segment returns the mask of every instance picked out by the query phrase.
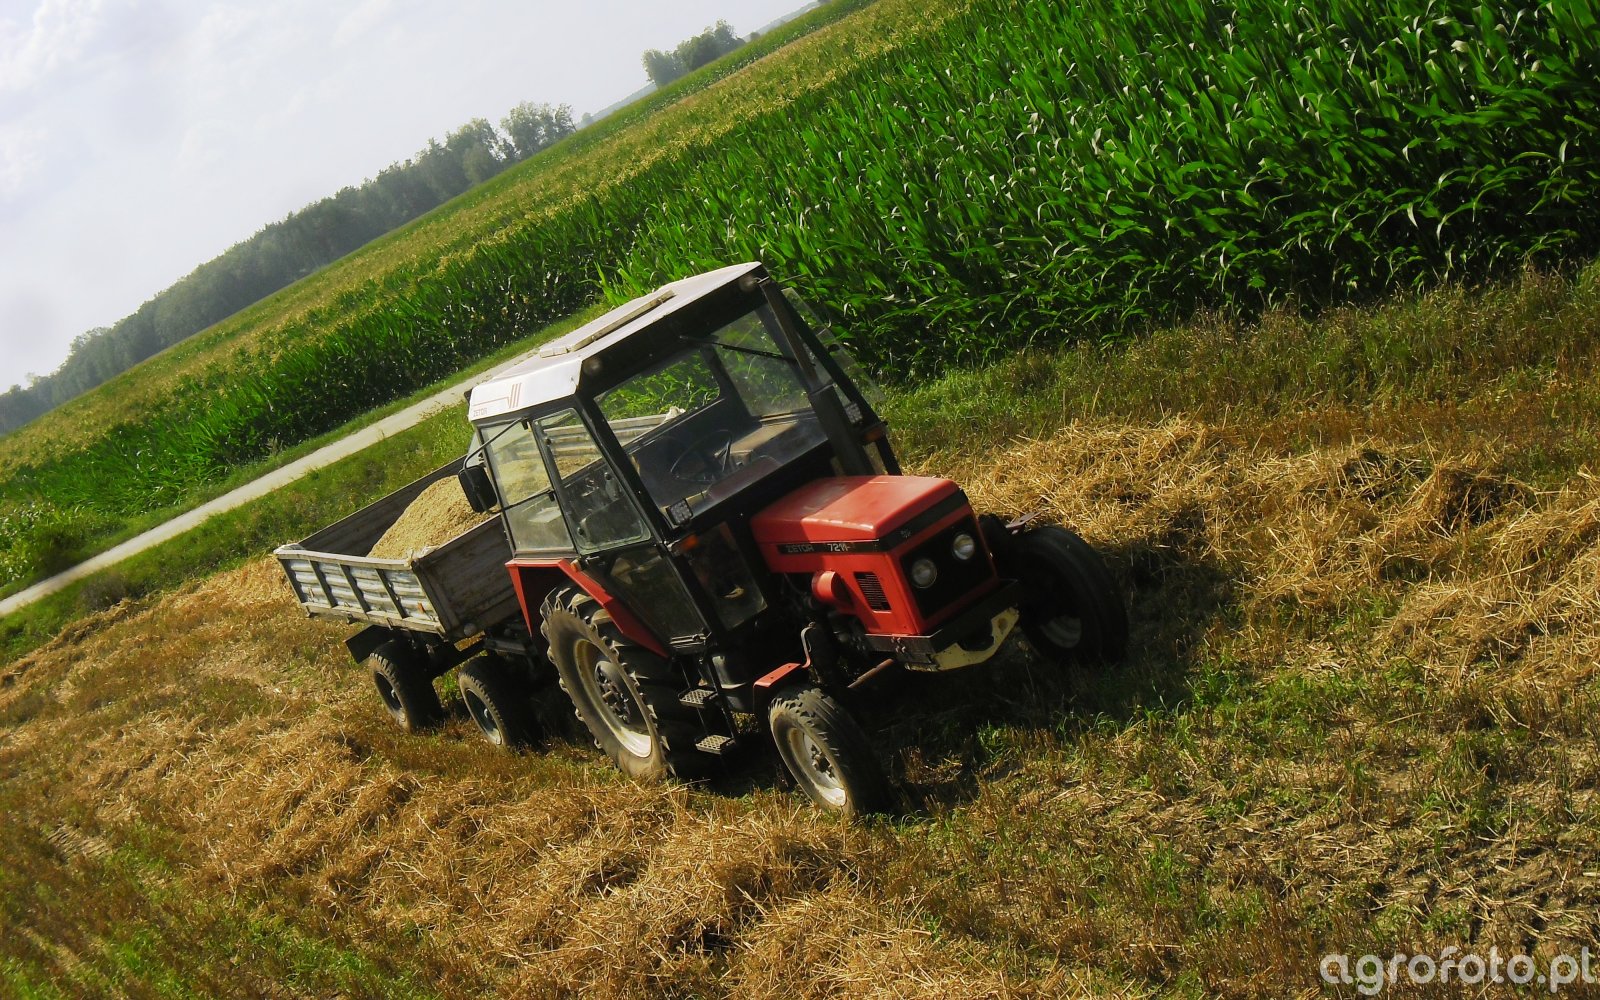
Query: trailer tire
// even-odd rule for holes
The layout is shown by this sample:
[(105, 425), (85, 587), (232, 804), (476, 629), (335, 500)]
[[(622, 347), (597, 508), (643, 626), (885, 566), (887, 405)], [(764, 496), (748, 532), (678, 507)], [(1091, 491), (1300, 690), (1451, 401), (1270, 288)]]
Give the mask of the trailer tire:
[(1127, 612), (1115, 581), (1099, 554), (1078, 535), (1061, 526), (1046, 526), (1014, 536), (997, 555), (1003, 573), (1014, 576), (1024, 584), (1020, 625), (1030, 644), (1041, 657), (1055, 663), (1117, 661), (1124, 655), (1128, 634)]
[(774, 696), (768, 707), (768, 722), (780, 758), (803, 791), (822, 808), (853, 818), (884, 810), (889, 798), (887, 783), (868, 737), (847, 709), (826, 692), (812, 684), (804, 683), (787, 687)]
[(373, 681), (380, 697), (389, 714), (402, 729), (411, 733), (423, 732), (440, 723), (444, 713), (426, 664), (409, 646), (399, 641), (390, 641), (378, 647), (370, 656)]
[(654, 780), (672, 776), (687, 780), (704, 775), (709, 758), (694, 746), (702, 733), (696, 712), (678, 702), (682, 683), (665, 659), (627, 640), (595, 598), (574, 586), (554, 590), (542, 606), (542, 629), (561, 685), (596, 744), (622, 772), (634, 778)]
[(518, 749), (530, 746), (536, 741), (538, 727), (535, 721), (531, 688), (510, 672), (506, 665), (486, 656), (479, 656), (459, 670), (457, 682), (462, 700), (470, 716), (490, 743), (506, 749)]

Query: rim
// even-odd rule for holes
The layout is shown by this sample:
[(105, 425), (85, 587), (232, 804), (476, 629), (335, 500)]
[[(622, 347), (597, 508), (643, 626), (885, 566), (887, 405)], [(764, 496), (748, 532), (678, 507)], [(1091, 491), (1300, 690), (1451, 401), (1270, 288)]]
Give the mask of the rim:
[(1081, 642), (1083, 637), (1083, 620), (1075, 615), (1065, 614), (1042, 622), (1039, 626), (1040, 633), (1053, 644), (1064, 649), (1076, 648)]
[(503, 743), (503, 733), (486, 704), (476, 692), (468, 690), (463, 692), (463, 699), (471, 716), (485, 735), (492, 743), (499, 745)]
[(653, 739), (646, 721), (644, 708), (627, 683), (620, 667), (612, 661), (593, 643), (580, 640), (576, 652), (579, 677), (589, 701), (597, 708), (596, 714), (609, 733), (632, 755), (642, 758), (650, 756), (653, 746)]
[(1027, 602), (1027, 614), (1033, 621), (1030, 632), (1060, 650), (1069, 651), (1078, 647), (1084, 639), (1085, 625), (1083, 617), (1077, 613), (1078, 607), (1073, 589), (1074, 581), (1045, 561), (1034, 561), (1030, 575), (1035, 592), (1033, 600)]
[(797, 765), (798, 776), (806, 783), (813, 796), (835, 807), (843, 806), (846, 798), (846, 791), (839, 777), (837, 768), (832, 758), (810, 735), (798, 726), (790, 725), (784, 734), (788, 758)]
[(404, 713), (404, 707), (394, 686), (387, 677), (380, 673), (375, 673), (374, 678), (377, 689), (389, 712), (397, 717), (402, 717)]

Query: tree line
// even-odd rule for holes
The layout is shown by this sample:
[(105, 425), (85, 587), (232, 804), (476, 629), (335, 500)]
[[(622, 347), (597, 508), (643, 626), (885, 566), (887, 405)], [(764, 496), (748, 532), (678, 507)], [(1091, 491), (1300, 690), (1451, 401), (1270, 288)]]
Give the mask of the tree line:
[(660, 88), (734, 50), (745, 44), (747, 40), (736, 35), (727, 21), (719, 20), (716, 24), (681, 42), (672, 50), (647, 49), (642, 56), (643, 66), (651, 81)]
[(262, 228), (253, 236), (199, 267), (116, 323), (81, 334), (73, 341), (68, 357), (55, 372), (0, 393), (0, 433), (4, 433), (101, 384), (143, 360), (275, 292), (536, 153), (574, 131), (571, 106), (525, 102), (510, 110), (497, 127), (479, 117), (448, 134), (442, 143), (433, 139), (412, 158), (389, 166), (357, 187), (348, 187)]

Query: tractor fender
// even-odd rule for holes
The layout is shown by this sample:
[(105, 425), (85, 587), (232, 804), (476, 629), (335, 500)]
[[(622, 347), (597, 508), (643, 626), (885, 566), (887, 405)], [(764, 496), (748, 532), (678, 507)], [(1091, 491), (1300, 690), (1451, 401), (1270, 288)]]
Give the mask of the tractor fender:
[(582, 571), (573, 561), (564, 559), (559, 562), (561, 568), (573, 582), (582, 588), (602, 606), (622, 634), (632, 642), (664, 658), (671, 659), (671, 654), (667, 648), (643, 622), (617, 597), (609, 592), (601, 583)]
[(599, 603), (625, 638), (637, 645), (664, 658), (670, 658), (671, 654), (658, 637), (618, 598), (569, 559), (545, 561), (515, 560), (507, 564), (530, 631), (539, 635), (539, 609), (544, 596), (565, 578), (582, 589)]

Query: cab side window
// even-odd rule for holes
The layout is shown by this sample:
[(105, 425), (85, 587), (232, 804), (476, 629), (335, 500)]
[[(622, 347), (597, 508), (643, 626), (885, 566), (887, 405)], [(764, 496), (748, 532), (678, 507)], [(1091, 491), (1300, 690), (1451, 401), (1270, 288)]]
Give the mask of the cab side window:
[(502, 503), (507, 525), (515, 549), (519, 551), (572, 551), (573, 545), (555, 498), (555, 493), (544, 463), (536, 446), (530, 421), (523, 420), (485, 431), (485, 450)]

